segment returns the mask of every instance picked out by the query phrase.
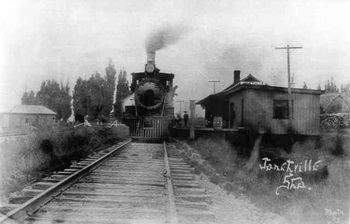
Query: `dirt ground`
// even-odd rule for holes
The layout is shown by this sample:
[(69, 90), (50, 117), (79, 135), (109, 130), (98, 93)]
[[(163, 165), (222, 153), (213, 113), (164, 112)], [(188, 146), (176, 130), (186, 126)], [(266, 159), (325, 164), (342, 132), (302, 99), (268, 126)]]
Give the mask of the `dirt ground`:
[(204, 174), (200, 174), (196, 177), (201, 186), (207, 190), (212, 199), (212, 203), (210, 207), (215, 214), (217, 219), (218, 223), (227, 224), (237, 223), (238, 224), (242, 223), (247, 224), (273, 224), (290, 223), (286, 219), (277, 214), (272, 213), (268, 211), (265, 211), (257, 207), (253, 204), (246, 198), (242, 194), (242, 197), (237, 197), (230, 193), (229, 194), (223, 189), (217, 185), (211, 183), (209, 179)]

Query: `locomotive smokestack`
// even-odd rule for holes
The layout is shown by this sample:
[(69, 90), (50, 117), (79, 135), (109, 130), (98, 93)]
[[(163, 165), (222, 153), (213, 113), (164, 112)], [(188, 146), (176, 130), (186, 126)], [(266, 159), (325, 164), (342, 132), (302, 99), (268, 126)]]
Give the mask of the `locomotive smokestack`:
[(155, 51), (148, 51), (147, 54), (147, 63), (151, 63), (151, 64), (155, 65)]
[(240, 70), (234, 70), (234, 80), (233, 84), (237, 84), (240, 80)]

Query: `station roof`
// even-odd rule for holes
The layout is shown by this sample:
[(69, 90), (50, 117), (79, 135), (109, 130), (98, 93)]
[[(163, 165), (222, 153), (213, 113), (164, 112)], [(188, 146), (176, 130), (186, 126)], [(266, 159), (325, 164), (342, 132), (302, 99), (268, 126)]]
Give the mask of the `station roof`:
[[(288, 87), (272, 86), (268, 85), (261, 81), (252, 75), (250, 74), (245, 78), (236, 83), (231, 84), (231, 85), (220, 92), (216, 93), (217, 94), (212, 94), (202, 99), (195, 104), (199, 104), (204, 105), (207, 101), (214, 100), (220, 100), (233, 94), (240, 91), (247, 89), (252, 89), (266, 91), (270, 91), (288, 93)], [(315, 94), (320, 95), (324, 93), (324, 91), (320, 90), (305, 89), (299, 88), (292, 88), (292, 92), (294, 93), (311, 94)]]
[(48, 108), (42, 105), (16, 105), (9, 110), (2, 113), (11, 114), (33, 114), (50, 115), (56, 115), (56, 113)]

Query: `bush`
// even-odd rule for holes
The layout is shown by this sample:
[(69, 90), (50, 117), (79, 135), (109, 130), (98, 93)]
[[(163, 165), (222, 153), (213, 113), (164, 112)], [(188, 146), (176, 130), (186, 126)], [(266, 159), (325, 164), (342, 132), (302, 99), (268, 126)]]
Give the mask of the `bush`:
[(266, 172), (260, 171), (258, 164), (249, 172), (243, 168), (247, 160), (245, 157), (238, 156), (234, 147), (228, 144), (224, 139), (216, 138), (199, 139), (189, 144), (200, 153), (202, 158), (206, 160), (211, 167), (202, 167), (197, 170), (207, 174), (207, 172), (202, 170), (214, 168), (216, 173), (225, 179), (225, 181), (215, 175), (210, 174), (209, 179), (214, 183), (218, 184), (229, 192), (244, 193), (251, 198), (254, 202), (263, 207), (279, 213), (283, 215), (294, 223), (334, 223), (328, 215), (324, 211), (341, 211), (344, 213), (339, 219), (341, 223), (346, 220), (348, 216), (349, 206), (348, 202), (349, 198), (350, 177), (349, 168), (349, 139), (348, 134), (336, 133), (321, 136), (319, 145), (315, 140), (307, 139), (303, 141), (295, 142), (291, 147), (291, 153), (286, 153), (283, 149), (274, 147), (266, 148), (260, 147), (260, 156), (273, 155), (273, 159), (282, 163), (288, 159), (292, 160), (297, 164), (306, 160), (310, 160), (314, 161), (321, 160), (321, 165), (316, 172), (306, 172), (301, 174), (302, 179), (310, 190), (287, 190), (278, 196), (275, 193), (275, 189), (282, 184), (285, 173), (279, 172)]
[(4, 142), (0, 143), (0, 165), (0, 194), (4, 195), (14, 190), (18, 189), (30, 180), (40, 177), (43, 172), (49, 172), (69, 166), (71, 160), (77, 160), (90, 153), (98, 147), (102, 146), (106, 142), (114, 143), (119, 139), (114, 137), (112, 141), (109, 139), (108, 131), (103, 128), (96, 130), (91, 127), (86, 127), (82, 126), (77, 128), (66, 126), (56, 126), (49, 128), (42, 128), (40, 132), (33, 133), (28, 136), (8, 142)]
[(213, 166), (217, 169), (222, 172), (232, 172), (235, 168), (235, 162), (237, 157), (237, 153), (236, 152), (231, 146), (228, 142), (221, 138), (217, 137), (213, 139), (207, 139), (201, 138), (194, 142), (193, 147), (194, 145), (194, 148), (198, 149), (202, 157), (206, 160)]

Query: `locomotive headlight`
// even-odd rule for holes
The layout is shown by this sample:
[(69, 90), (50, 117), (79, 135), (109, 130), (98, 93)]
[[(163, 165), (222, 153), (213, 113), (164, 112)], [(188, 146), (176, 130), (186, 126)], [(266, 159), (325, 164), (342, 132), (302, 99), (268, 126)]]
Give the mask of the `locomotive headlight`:
[(145, 69), (147, 73), (151, 73), (154, 72), (155, 68), (155, 66), (153, 64), (147, 63)]
[(166, 93), (166, 91), (162, 85), (157, 79), (153, 78), (146, 78), (139, 82), (139, 83), (134, 94), (136, 105), (140, 106), (148, 110), (154, 110), (161, 107), (163, 104), (165, 99)]

